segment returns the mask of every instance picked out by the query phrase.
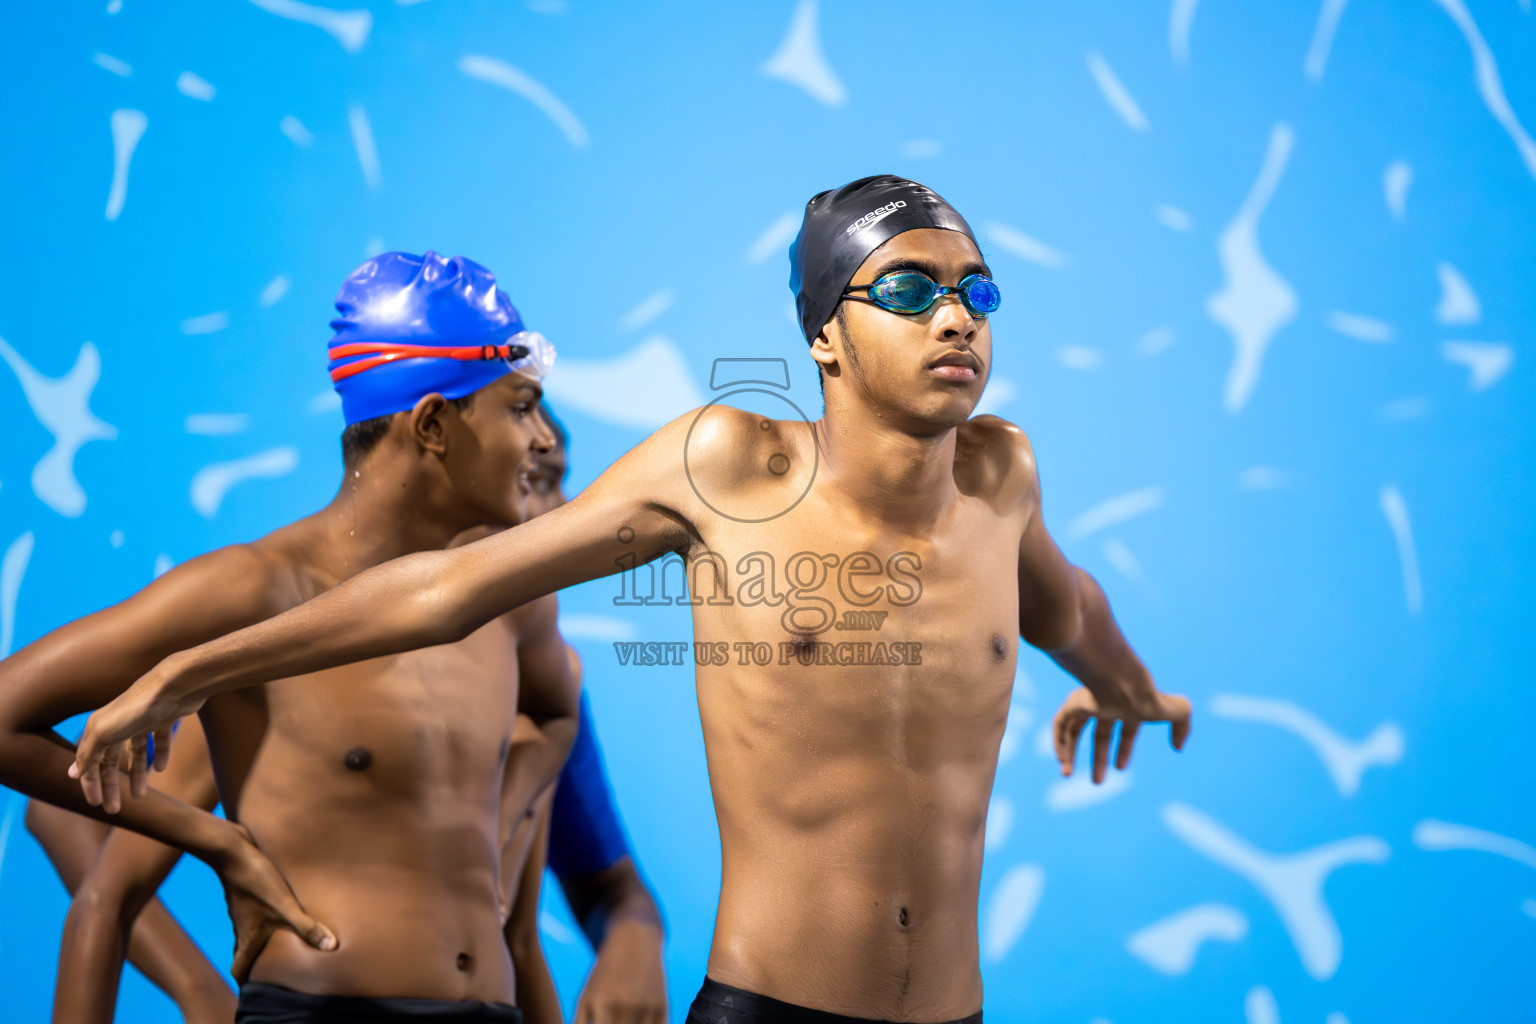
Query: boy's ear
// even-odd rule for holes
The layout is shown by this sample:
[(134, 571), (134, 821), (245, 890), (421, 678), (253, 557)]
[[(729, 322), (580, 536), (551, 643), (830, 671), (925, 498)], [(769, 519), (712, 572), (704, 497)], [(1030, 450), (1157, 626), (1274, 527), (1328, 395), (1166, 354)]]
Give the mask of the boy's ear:
[(443, 419), (450, 404), (439, 392), (422, 396), (409, 413), (409, 427), (411, 435), (422, 450), (440, 454), (446, 451), (447, 444), (446, 429)]
[(810, 347), (810, 354), (827, 376), (837, 376), (843, 339), (835, 318), (831, 318), (812, 341)]

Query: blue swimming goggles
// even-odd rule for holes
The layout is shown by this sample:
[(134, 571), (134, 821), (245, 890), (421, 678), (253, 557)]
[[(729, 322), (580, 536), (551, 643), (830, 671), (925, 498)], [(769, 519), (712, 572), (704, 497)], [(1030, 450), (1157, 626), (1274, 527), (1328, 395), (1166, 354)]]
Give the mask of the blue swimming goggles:
[(844, 293), (843, 297), (872, 302), (886, 310), (905, 315), (926, 313), (943, 295), (956, 294), (969, 313), (976, 319), (982, 319), (999, 308), (1001, 300), (1000, 290), (994, 281), (982, 274), (969, 274), (954, 287), (940, 285), (925, 274), (911, 270), (898, 270), (882, 276), (868, 286), (857, 286)]

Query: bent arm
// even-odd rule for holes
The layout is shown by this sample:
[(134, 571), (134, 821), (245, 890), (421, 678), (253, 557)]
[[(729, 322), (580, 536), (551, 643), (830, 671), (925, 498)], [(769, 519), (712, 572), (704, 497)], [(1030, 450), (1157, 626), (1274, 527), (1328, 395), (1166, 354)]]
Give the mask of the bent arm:
[(213, 863), (228, 850), (232, 837), (227, 822), (156, 789), (123, 801), (121, 813), (89, 803), (67, 773), (75, 751), (54, 729), (59, 722), (105, 704), (121, 694), (136, 677), (171, 652), (258, 620), (270, 612), (266, 583), (256, 556), (239, 549), (225, 549), (176, 568), (125, 602), (55, 630), (0, 663), (0, 784), (61, 808), (126, 827)]
[(1134, 651), (1115, 620), (1106, 595), (1095, 579), (1081, 568), (1074, 567), (1077, 579), (1081, 628), (1073, 643), (1048, 653), (1058, 664), (1085, 685), (1097, 697), (1103, 695), (1137, 711), (1145, 717), (1155, 717), (1157, 690), (1150, 672)]
[[(1090, 574), (1069, 562), (1047, 530), (1041, 512), (1040, 489), (1036, 476), (1028, 493), (1028, 520), (1020, 543), (1018, 569), (1020, 637), (1044, 652), (1088, 689), (1098, 701), (1153, 714), (1157, 691), (1150, 673), (1133, 650), (1115, 620), (1103, 590)], [(1033, 459), (1028, 463), (1033, 474)]]
[(1018, 567), (1020, 636), (1043, 651), (1083, 685), (1070, 696), (1054, 718), (1055, 748), (1064, 774), (1072, 774), (1079, 735), (1088, 721), (1094, 719), (1092, 781), (1102, 782), (1107, 772), (1117, 721), (1120, 727), (1116, 768), (1126, 769), (1141, 723), (1152, 721), (1169, 721), (1173, 748), (1181, 750), (1189, 731), (1190, 707), (1188, 699), (1159, 691), (1151, 675), (1120, 630), (1102, 588), (1091, 575), (1068, 562), (1046, 529), (1041, 515), (1040, 490), (1032, 457), (1023, 441), (1030, 484), (1026, 495), (1028, 519), (1020, 542)]

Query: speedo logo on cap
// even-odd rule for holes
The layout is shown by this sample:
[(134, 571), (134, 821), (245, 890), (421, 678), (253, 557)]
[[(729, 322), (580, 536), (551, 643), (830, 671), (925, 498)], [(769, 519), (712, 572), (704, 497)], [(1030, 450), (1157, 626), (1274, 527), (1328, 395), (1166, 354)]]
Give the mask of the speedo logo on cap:
[(845, 230), (845, 235), (850, 235), (854, 232), (865, 228), (877, 222), (897, 210), (906, 206), (906, 201), (896, 200), (866, 214), (857, 220)]

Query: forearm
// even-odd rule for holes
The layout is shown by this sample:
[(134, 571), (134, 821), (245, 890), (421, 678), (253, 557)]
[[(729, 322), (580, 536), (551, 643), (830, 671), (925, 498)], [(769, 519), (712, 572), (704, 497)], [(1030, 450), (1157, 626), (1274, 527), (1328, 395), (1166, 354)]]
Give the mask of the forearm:
[[(54, 1014), (56, 1021), (111, 1022), (124, 956), (176, 1003), (189, 1022), (228, 1021), (234, 1014), (234, 998), (217, 971), (154, 895), (181, 856), (181, 851), (125, 829), (111, 829), (102, 842), (92, 846), (93, 861), (80, 884), (66, 919), (58, 969)], [(157, 789), (204, 810), (211, 810), (219, 799), (200, 721), (194, 715), (181, 723), (177, 755), (155, 782)], [(48, 807), (54, 813), (93, 829), (100, 824)]]
[(597, 955), (578, 1003), (577, 1022), (631, 1021), (637, 1024), (663, 1024), (666, 1019), (666, 986), (663, 962), (664, 935), (656, 907), (628, 856), (603, 873), (601, 882), (588, 875), (595, 900), (583, 923)]
[(64, 922), (58, 970), (56, 974), (52, 1018), (55, 1024), (110, 1024), (113, 1018), (127, 945), (123, 929), (119, 926), (115, 909), (88, 897), (73, 901)]
[(1106, 595), (1091, 575), (1080, 569), (1074, 569), (1077, 575), (1079, 610), (1077, 635), (1066, 645), (1047, 651), (1054, 661), (1086, 687), (1098, 699), (1134, 707), (1152, 700), (1157, 693), (1151, 675), (1129, 644), (1115, 620)]
[(111, 814), (87, 802), (78, 783), (68, 777), (68, 769), (74, 759), (72, 747), (52, 730), (29, 731), (17, 730), (0, 735), (0, 783), (30, 797), (108, 824), (124, 827), (188, 853), (216, 867), (229, 848), (229, 825), (213, 815), (151, 788), (144, 797), (125, 796), (121, 813)]

